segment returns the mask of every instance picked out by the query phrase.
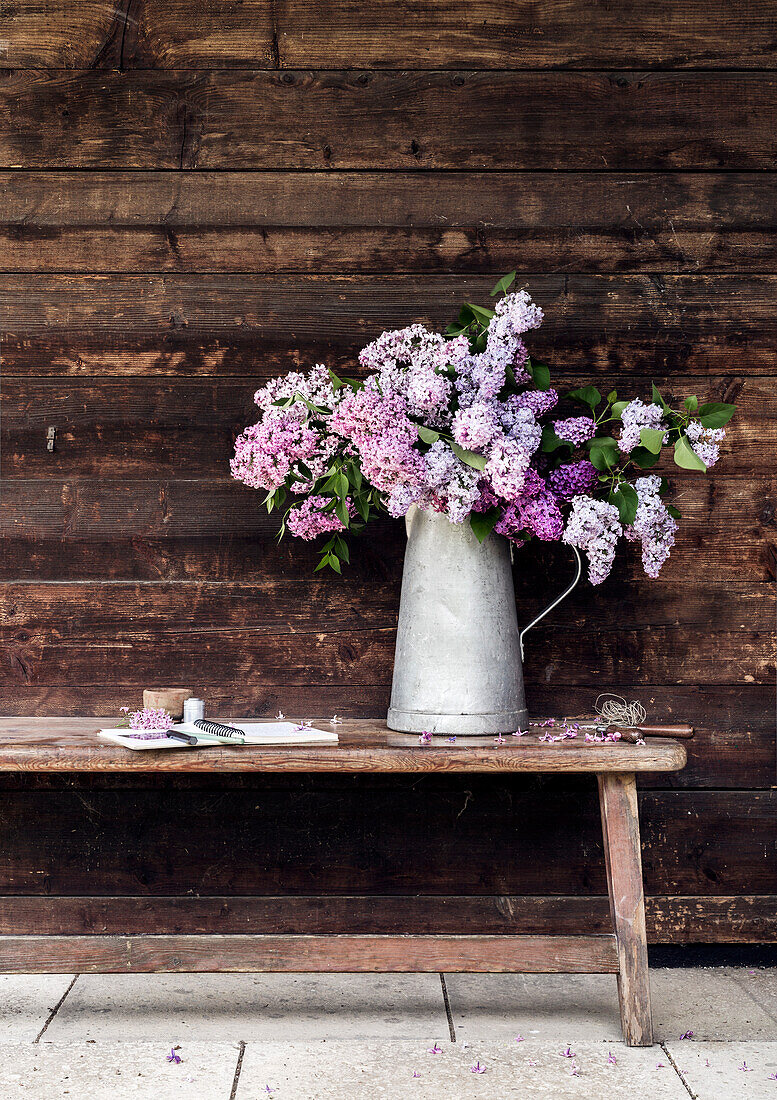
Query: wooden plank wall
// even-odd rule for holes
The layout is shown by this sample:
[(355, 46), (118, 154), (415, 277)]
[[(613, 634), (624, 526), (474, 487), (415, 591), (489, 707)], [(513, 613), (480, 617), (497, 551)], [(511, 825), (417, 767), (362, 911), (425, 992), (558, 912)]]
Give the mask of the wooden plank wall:
[[(347, 578), (313, 576), (310, 549), (275, 542), (256, 495), (230, 482), (226, 467), (233, 435), (252, 417), (252, 390), (271, 375), (318, 361), (350, 369), (361, 345), (385, 328), (419, 320), (442, 326), (465, 298), (483, 299), (496, 277), (514, 266), (548, 317), (532, 344), (564, 386), (587, 378), (643, 396), (653, 377), (667, 393), (738, 402), (724, 460), (707, 478), (676, 477), (683, 532), (659, 583), (647, 582), (626, 557), (600, 592), (583, 589), (530, 639), (526, 675), (532, 711), (578, 712), (608, 687), (643, 699), (652, 715), (696, 723), (687, 771), (642, 784), (646, 878), (654, 939), (774, 939), (777, 884), (774, 700), (774, 583), (777, 535), (777, 237), (777, 57), (771, 1), (575, 0), (420, 0), (416, 3), (180, 0), (20, 0), (0, 13), (0, 237), (2, 368), (1, 708), (5, 714), (112, 714), (148, 686), (188, 682), (206, 694), (212, 711), (371, 714), (387, 706), (403, 544), (401, 524), (384, 523), (365, 538)], [(236, 912), (229, 895), (424, 893), (430, 921), (452, 911), (433, 899), (448, 894), (514, 895), (494, 911), (513, 919), (525, 894), (545, 896), (545, 911), (602, 921), (599, 824), (589, 787), (559, 780), (354, 780), (4, 784), (8, 830), (0, 893), (217, 894), (212, 913)], [(568, 562), (557, 548), (517, 556), (518, 601), (524, 618), (557, 587)], [(186, 814), (195, 814), (202, 843), (184, 853), (175, 840)], [(56, 451), (46, 452), (47, 427), (57, 427)], [(121, 902), (111, 928), (136, 909)], [(81, 908), (84, 928), (105, 917)]]

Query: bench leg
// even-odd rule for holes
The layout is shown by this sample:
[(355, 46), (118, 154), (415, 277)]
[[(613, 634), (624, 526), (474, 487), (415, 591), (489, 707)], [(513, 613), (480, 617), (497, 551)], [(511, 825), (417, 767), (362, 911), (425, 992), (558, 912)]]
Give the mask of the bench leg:
[(619, 963), (618, 986), (622, 1027), (625, 1042), (630, 1046), (649, 1046), (653, 1043), (643, 886), (636, 783), (634, 774), (605, 773), (598, 777), (608, 888), (612, 921), (617, 941)]

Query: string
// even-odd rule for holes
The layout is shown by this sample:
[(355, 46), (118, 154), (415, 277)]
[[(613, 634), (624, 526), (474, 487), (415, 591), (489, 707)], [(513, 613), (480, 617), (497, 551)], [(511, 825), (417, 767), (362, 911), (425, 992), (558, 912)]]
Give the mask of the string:
[(643, 725), (647, 717), (647, 713), (643, 705), (635, 700), (629, 703), (623, 697), (608, 693), (598, 695), (595, 705), (596, 712), (609, 724), (630, 728), (634, 728)]

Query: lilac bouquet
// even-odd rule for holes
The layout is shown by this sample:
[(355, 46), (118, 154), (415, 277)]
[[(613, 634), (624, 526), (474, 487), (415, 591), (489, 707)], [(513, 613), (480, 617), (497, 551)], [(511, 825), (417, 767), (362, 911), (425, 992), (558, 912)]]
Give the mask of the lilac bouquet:
[(682, 409), (673, 410), (654, 387), (651, 402), (619, 400), (615, 389), (605, 397), (592, 385), (567, 392), (562, 402), (573, 415), (558, 413), (559, 395), (550, 385), (549, 367), (531, 358), (523, 337), (542, 323), (543, 312), (524, 291), (510, 292), (515, 272), (499, 280), (491, 295), (500, 296), (493, 310), (467, 303), (444, 336), (417, 324), (384, 333), (362, 350), (358, 359), (367, 377), (362, 381), (341, 378), (323, 366), (273, 380), (254, 395), (261, 419), (237, 437), (231, 474), (250, 488), (266, 490), (266, 510), (285, 509), (280, 529), (307, 541), (327, 534), (317, 569), (328, 566), (339, 573), (350, 557), (345, 532), (359, 532), (378, 513), (400, 518), (413, 506), (446, 514), (451, 523), (468, 522), (481, 542), (493, 531), (514, 542), (559, 540), (586, 552), (590, 583), (600, 584), (610, 572), (619, 539), (640, 543), (645, 573), (655, 578), (673, 546), (679, 513), (663, 501), (667, 482), (654, 474), (633, 477), (657, 464), (663, 447), (671, 445), (677, 467), (703, 472), (713, 465), (735, 406), (686, 398)]

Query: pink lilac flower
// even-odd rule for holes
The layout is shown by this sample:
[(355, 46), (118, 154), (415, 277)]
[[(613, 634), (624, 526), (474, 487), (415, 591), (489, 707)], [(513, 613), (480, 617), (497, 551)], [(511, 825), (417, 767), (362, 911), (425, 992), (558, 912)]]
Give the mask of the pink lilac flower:
[(577, 462), (563, 465), (548, 474), (548, 484), (552, 493), (561, 500), (570, 500), (577, 495), (589, 493), (597, 483), (598, 477), (598, 471), (588, 459), (583, 459)]
[(745, 1062), (744, 1059), (742, 1065), (737, 1067), (739, 1071), (744, 1072), (752, 1072), (752, 1068), (747, 1066), (746, 1060)]
[(571, 1047), (569, 1045), (565, 1050), (561, 1052), (561, 1056), (567, 1058), (576, 1058), (576, 1053), (571, 1051)]
[(517, 440), (509, 438), (497, 441), (492, 450), (484, 471), (490, 481), (494, 491), (506, 500), (512, 501), (518, 498), (522, 491), (525, 478), (530, 466), (532, 452), (524, 449)]
[(637, 479), (634, 485), (638, 499), (637, 513), (633, 524), (625, 529), (625, 536), (630, 541), (640, 541), (642, 546), (642, 560), (645, 573), (652, 578), (657, 578), (663, 564), (669, 556), (675, 541), (675, 534), (678, 525), (660, 498), (661, 479), (654, 475)]
[(413, 1079), (417, 1079), (421, 1077), (421, 1074), (414, 1070), (412, 1075)]
[(714, 466), (719, 457), (720, 450), (719, 445), (725, 437), (726, 431), (722, 428), (712, 429), (704, 428), (699, 420), (691, 420), (686, 429), (686, 434), (691, 444), (692, 449), (704, 463), (707, 468)]
[(130, 729), (134, 738), (144, 740), (158, 739), (164, 736), (166, 731), (172, 722), (171, 716), (162, 708), (145, 707), (127, 714)]
[(442, 1049), (436, 1042), (432, 1048), (428, 1048), (427, 1052), (431, 1054), (436, 1055), (442, 1053)]
[(687, 1040), (693, 1038), (694, 1034), (695, 1033), (691, 1030), (685, 1032), (680, 1036), (680, 1040)]
[(522, 1035), (518, 1035), (515, 1037), (515, 1041), (519, 1043), (525, 1041), (524, 1037)]
[(584, 551), (588, 559), (588, 575), (590, 583), (596, 585), (601, 583), (609, 574), (614, 560), (617, 542), (622, 533), (622, 529), (617, 508), (609, 503), (586, 496), (578, 496), (573, 499), (571, 512), (562, 538), (564, 542)]
[[(623, 427), (618, 441), (620, 449), (623, 453), (629, 453), (641, 443), (641, 430), (645, 428), (657, 430), (664, 427), (663, 421), (664, 413), (660, 405), (654, 403), (645, 404), (639, 399), (635, 399), (622, 410), (621, 418)], [(663, 438), (666, 442), (666, 432)]]
[(485, 451), (496, 438), (502, 434), (497, 413), (493, 403), (478, 401), (466, 408), (458, 410), (453, 418), (452, 433), (455, 440), (462, 447), (476, 451)]
[(423, 731), (419, 737), (419, 744), (426, 744), (431, 743), (432, 739), (432, 734), (427, 731)]
[(616, 1057), (611, 1053), (613, 1052), (608, 1052), (607, 1064), (616, 1065), (617, 1061)]
[(470, 1071), (475, 1074), (482, 1074), (486, 1072), (486, 1066), (477, 1061), (470, 1067)]
[(570, 1074), (572, 1076), (580, 1077), (579, 1069), (574, 1062), (571, 1067)]
[[(290, 510), (287, 517), (287, 525), (291, 534), (304, 540), (309, 541), (324, 533), (338, 532), (346, 528), (334, 511), (323, 511), (324, 506), (330, 502), (327, 497), (316, 495), (307, 498)], [(348, 501), (349, 512), (353, 513), (353, 507)]]
[(580, 416), (554, 422), (553, 427), (558, 438), (570, 443), (576, 447), (593, 438), (596, 432), (596, 425), (593, 419), (585, 416)]
[(303, 422), (297, 414), (290, 410), (275, 410), (266, 413), (263, 420), (245, 430), (236, 440), (234, 456), (230, 462), (231, 475), (249, 487), (259, 489), (274, 490), (283, 485), (296, 463), (303, 462), (307, 465), (316, 457), (321, 445), (320, 435)]

